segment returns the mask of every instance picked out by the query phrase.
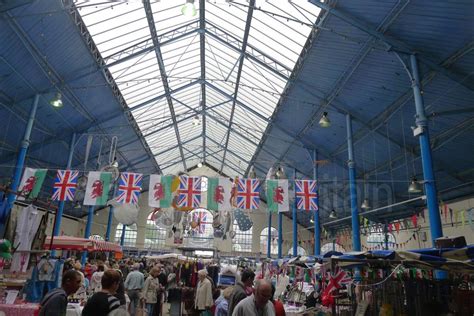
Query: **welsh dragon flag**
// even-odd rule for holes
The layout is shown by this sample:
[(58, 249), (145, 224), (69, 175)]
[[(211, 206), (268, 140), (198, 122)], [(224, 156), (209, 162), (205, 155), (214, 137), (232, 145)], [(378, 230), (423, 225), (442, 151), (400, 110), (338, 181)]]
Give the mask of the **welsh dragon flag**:
[(108, 172), (104, 172), (90, 171), (88, 177), (88, 181), (86, 187), (85, 195), (83, 204), (86, 205), (100, 205), (98, 206), (106, 205), (108, 200), (108, 194), (110, 190), (110, 186), (112, 181), (112, 173)]
[(278, 180), (266, 180), (267, 186), (267, 206), (269, 211), (274, 212), (289, 212), (288, 185), (288, 180), (280, 179)]
[(164, 176), (152, 174), (150, 177), (148, 197), (149, 206), (157, 208), (166, 208), (171, 207), (172, 201), (172, 191), (171, 187), (173, 179), (173, 176)]
[(231, 199), (232, 183), (228, 178), (220, 177), (218, 178), (208, 178), (208, 186), (207, 209), (217, 211), (225, 210), (232, 211)]
[(41, 169), (25, 168), (22, 179), (17, 191), (21, 193), (20, 197), (27, 198), (36, 198), (38, 195), (47, 173), (47, 169)]

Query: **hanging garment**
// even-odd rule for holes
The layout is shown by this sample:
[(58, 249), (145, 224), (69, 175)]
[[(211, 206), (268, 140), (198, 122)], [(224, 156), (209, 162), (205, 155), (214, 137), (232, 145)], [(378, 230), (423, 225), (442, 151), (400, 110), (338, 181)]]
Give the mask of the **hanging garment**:
[(27, 270), (30, 256), (31, 246), (39, 227), (42, 217), (33, 205), (23, 208), (18, 217), (15, 233), (15, 240), (14, 244), (16, 249), (12, 259), (11, 271), (18, 272), (26, 272)]

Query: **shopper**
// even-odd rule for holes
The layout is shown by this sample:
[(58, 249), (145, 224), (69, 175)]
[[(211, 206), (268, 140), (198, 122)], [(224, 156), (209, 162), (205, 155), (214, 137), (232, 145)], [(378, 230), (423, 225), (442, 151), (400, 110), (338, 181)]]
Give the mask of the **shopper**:
[(153, 309), (157, 302), (159, 297), (158, 294), (160, 287), (159, 278), (158, 280), (159, 273), (159, 269), (153, 268), (150, 272), (147, 278), (144, 283), (144, 286), (142, 292), (142, 300), (145, 304), (147, 316), (152, 316)]
[(199, 312), (199, 314), (204, 316), (210, 315), (210, 309), (213, 304), (212, 293), (212, 286), (210, 282), (207, 277), (207, 270), (203, 269), (198, 271), (198, 278), (199, 280), (196, 289), (195, 303), (195, 307)]
[(234, 309), (237, 304), (241, 301), (247, 297), (247, 288), (252, 286), (255, 278), (255, 274), (251, 269), (247, 269), (241, 272), (241, 280), (235, 285), (228, 304), (229, 315), (232, 315)]
[(276, 299), (275, 298), (275, 293), (276, 289), (274, 285), (273, 284), (271, 285), (272, 289), (272, 296), (271, 301), (273, 304), (275, 311), (275, 316), (286, 316), (286, 312), (285, 312), (283, 303), (280, 300)]
[(66, 315), (67, 309), (67, 305), (68, 301), (67, 297), (77, 291), (81, 285), (82, 279), (80, 274), (75, 270), (69, 270), (63, 275), (62, 280), (62, 284), (61, 288), (55, 289), (46, 294), (40, 304), (40, 309), (39, 316), (61, 316)]
[(257, 281), (255, 289), (255, 294), (250, 296), (239, 302), (232, 312), (232, 316), (247, 316), (251, 315), (270, 316), (275, 316), (275, 310), (273, 305), (270, 300), (272, 297), (272, 290), (271, 283), (268, 281), (263, 279)]
[(227, 316), (228, 314), (228, 302), (232, 293), (233, 289), (233, 287), (227, 287), (227, 288), (223, 290), (222, 295), (215, 301), (216, 309), (214, 315), (215, 316)]
[(97, 271), (93, 273), (91, 279), (89, 288), (91, 293), (95, 293), (101, 290), (101, 280), (104, 273), (105, 268), (102, 264), (97, 267)]
[(120, 280), (120, 275), (117, 271), (113, 270), (106, 270), (101, 279), (101, 283), (102, 289), (89, 298), (82, 312), (82, 316), (94, 316), (117, 315), (126, 315), (127, 312), (121, 308), (119, 312), (120, 303), (119, 299), (114, 296), (119, 286)]
[(135, 263), (132, 267), (133, 271), (129, 273), (124, 284), (128, 294), (130, 301), (130, 310), (131, 316), (135, 316), (136, 310), (140, 301), (140, 294), (143, 288), (144, 284), (144, 274), (139, 271), (140, 267), (140, 263)]

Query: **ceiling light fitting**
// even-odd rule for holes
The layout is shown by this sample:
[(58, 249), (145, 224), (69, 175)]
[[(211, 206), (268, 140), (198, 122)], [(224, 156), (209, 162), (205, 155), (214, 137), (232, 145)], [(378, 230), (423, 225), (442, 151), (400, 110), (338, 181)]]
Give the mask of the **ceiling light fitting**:
[(365, 210), (368, 209), (370, 209), (370, 206), (369, 201), (366, 197), (361, 205), (361, 208)]
[(248, 177), (252, 179), (255, 179), (257, 177), (256, 174), (254, 166), (251, 166), (249, 172)]
[(408, 188), (408, 192), (411, 193), (420, 193), (422, 192), (422, 188), (420, 183), (417, 179), (416, 177), (413, 177), (410, 184)]
[(193, 120), (192, 122), (193, 126), (199, 126), (201, 124), (201, 120), (200, 120), (199, 116), (195, 116), (194, 115)]
[(329, 218), (333, 219), (337, 219), (338, 217), (336, 211), (333, 209), (332, 209), (329, 215)]
[(331, 126), (331, 122), (328, 117), (328, 113), (326, 112), (324, 112), (320, 120), (319, 121), (319, 125), (324, 128), (327, 128)]
[(59, 108), (63, 106), (62, 97), (61, 92), (60, 94), (59, 92), (55, 94), (55, 96), (50, 102), (51, 105), (56, 108)]
[(197, 13), (196, 6), (195, 8), (194, 0), (187, 0), (185, 4), (181, 9), (181, 13), (185, 16), (190, 17), (194, 17)]

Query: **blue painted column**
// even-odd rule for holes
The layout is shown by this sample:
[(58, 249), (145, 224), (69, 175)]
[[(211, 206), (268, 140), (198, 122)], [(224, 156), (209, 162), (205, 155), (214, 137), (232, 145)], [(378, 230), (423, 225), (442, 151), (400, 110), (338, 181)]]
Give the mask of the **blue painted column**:
[(296, 257), (297, 255), (298, 240), (297, 229), (297, 216), (296, 201), (295, 201), (292, 206), (292, 211), (293, 219), (292, 224), (293, 222), (293, 256)]
[(427, 198), (427, 203), (429, 216), (431, 236), (433, 247), (435, 244), (435, 240), (438, 238), (443, 236), (442, 227), (437, 196), (437, 192), (433, 167), (432, 156), (428, 126), (428, 121), (425, 115), (424, 103), (421, 91), (420, 77), (419, 74), (417, 60), (415, 56), (411, 54), (410, 59), (412, 74), (412, 85), (414, 96), (416, 111), (416, 126), (421, 130), (419, 137), (423, 172), (425, 193)]
[[(320, 255), (321, 248), (320, 241), (321, 241), (320, 234), (320, 221), (319, 210), (314, 211), (314, 255)], [(318, 181), (318, 172), (317, 155), (317, 151), (313, 149), (313, 178)], [(319, 208), (319, 189), (319, 183), (317, 183), (317, 191), (318, 199), (317, 203)]]
[(122, 232), (120, 242), (121, 247), (125, 246), (124, 245), (125, 239), (126, 228), (126, 225), (123, 225), (122, 230)]
[(106, 231), (105, 238), (106, 241), (110, 241), (110, 237), (111, 233), (112, 225), (113, 218), (114, 208), (111, 204), (109, 207), (109, 210), (108, 219)]
[(271, 249), (272, 227), (272, 212), (270, 211), (268, 211), (268, 230), (267, 247), (267, 258), (271, 258)]
[(283, 215), (280, 211), (278, 214), (278, 258), (281, 259), (282, 257), (282, 250), (283, 232)]
[(13, 192), (9, 193), (7, 199), (7, 206), (5, 212), (5, 214), (1, 214), (0, 227), (0, 236), (4, 235), (7, 220), (17, 196), (15, 193), (18, 189), (21, 179), (22, 172), (23, 170), (27, 152), (30, 142), (30, 138), (33, 127), (38, 106), (40, 94), (36, 94), (34, 98), (33, 104), (31, 109), (25, 130), (24, 137), (20, 147), (18, 155), (13, 178), (12, 183), (9, 189)]
[[(89, 206), (88, 211), (88, 215), (85, 229), (84, 238), (88, 239), (90, 236), (91, 232), (92, 222), (94, 215), (94, 206)], [(84, 263), (85, 264), (87, 256), (87, 251), (85, 251), (82, 253), (82, 257), (81, 262), (84, 267)]]
[(357, 199), (356, 180), (356, 176), (354, 154), (353, 142), (352, 133), (352, 121), (350, 115), (346, 114), (347, 135), (348, 149), (348, 159), (349, 179), (350, 195), (352, 223), (352, 228), (353, 250), (356, 251), (361, 251), (360, 227), (359, 220), (358, 204)]
[[(58, 207), (58, 209), (56, 215), (56, 220), (55, 225), (53, 231), (53, 236), (58, 236), (60, 232), (60, 228), (64, 209), (65, 205), (65, 201), (60, 201)], [(66, 169), (70, 169), (71, 167), (73, 156), (75, 145), (76, 139), (76, 135), (77, 134), (73, 133), (70, 146), (68, 159)]]

